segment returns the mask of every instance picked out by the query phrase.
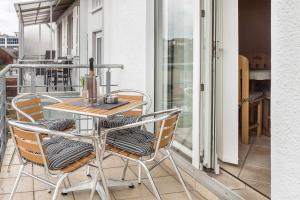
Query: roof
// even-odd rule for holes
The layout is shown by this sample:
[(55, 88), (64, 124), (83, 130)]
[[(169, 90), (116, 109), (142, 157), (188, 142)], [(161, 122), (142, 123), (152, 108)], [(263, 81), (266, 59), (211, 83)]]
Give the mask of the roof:
[(76, 1), (74, 0), (34, 0), (32, 1), (18, 2), (14, 4), (19, 20), (24, 23), (24, 26), (39, 24), (45, 23), (49, 23), (51, 22), (50, 17), (50, 9), (52, 5), (52, 21), (54, 22)]
[(16, 59), (18, 58), (18, 50), (11, 48), (7, 48), (1, 47), (0, 49), (13, 58)]

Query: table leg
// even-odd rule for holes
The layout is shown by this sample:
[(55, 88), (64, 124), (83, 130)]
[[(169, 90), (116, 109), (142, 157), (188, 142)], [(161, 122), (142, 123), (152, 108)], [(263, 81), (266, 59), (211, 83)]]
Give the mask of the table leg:
[[(99, 119), (97, 118), (93, 118), (93, 134), (99, 136), (97, 140), (98, 141), (94, 141), (95, 150), (98, 169), (97, 169), (100, 176), (100, 181), (97, 181), (96, 188), (97, 193), (98, 193), (101, 198), (101, 199), (105, 199), (110, 200), (109, 188), (114, 188), (127, 187), (132, 188), (134, 187), (133, 183), (129, 181), (117, 180), (106, 179), (102, 166), (102, 164), (104, 159), (106, 136), (101, 135), (101, 128), (98, 124)], [(93, 187), (95, 183), (92, 179), (81, 182), (73, 187), (63, 189), (62, 193), (65, 194), (72, 192), (87, 190), (92, 190)]]

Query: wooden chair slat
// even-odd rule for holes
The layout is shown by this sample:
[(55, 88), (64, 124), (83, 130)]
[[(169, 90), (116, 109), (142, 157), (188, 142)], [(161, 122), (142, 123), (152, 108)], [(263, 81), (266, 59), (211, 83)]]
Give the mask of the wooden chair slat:
[(20, 109), (27, 114), (38, 113), (38, 112), (42, 112), (42, 107), (39, 105), (36, 106), (24, 109)]
[[(44, 118), (44, 117), (43, 113), (37, 113), (30, 116), (36, 121), (45, 119)], [(31, 121), (27, 118), (22, 116), (22, 117), (19, 118), (20, 121), (28, 122)]]
[(41, 153), (40, 150), (39, 145), (36, 143), (28, 141), (30, 140), (26, 140), (20, 139), (20, 138), (16, 136), (16, 138), (15, 136), (16, 142), (18, 146), (19, 147), (20, 147), (25, 150), (36, 153)]
[(167, 136), (162, 139), (159, 144), (159, 148), (162, 148), (167, 146), (171, 143), (173, 136), (173, 134), (171, 134)]
[(21, 108), (24, 107), (31, 106), (35, 104), (39, 104), (41, 103), (41, 99), (39, 98), (33, 98), (33, 99), (21, 101), (16, 103), (17, 106)]
[(18, 137), (22, 139), (34, 141), (37, 141), (37, 138), (35, 134), (29, 131), (22, 130), (18, 128), (14, 127), (12, 129), (14, 134)]
[(173, 126), (175, 122), (176, 124), (178, 116), (179, 115), (175, 115), (171, 117), (170, 118), (165, 120), (164, 126), (167, 127)]
[[(27, 160), (37, 164), (44, 165), (43, 158), (41, 154), (37, 154), (33, 153), (30, 152), (25, 150), (25, 149), (19, 147), (19, 149), (18, 147), (20, 153), (23, 158)], [(47, 161), (48, 163), (47, 159), (48, 160), (46, 156), (46, 163)]]

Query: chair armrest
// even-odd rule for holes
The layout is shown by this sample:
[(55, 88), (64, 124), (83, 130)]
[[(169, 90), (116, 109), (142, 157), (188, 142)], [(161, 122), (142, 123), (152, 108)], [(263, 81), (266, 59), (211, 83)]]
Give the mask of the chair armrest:
[(43, 128), (34, 125), (33, 126), (31, 122), (22, 122), (13, 120), (9, 120), (8, 123), (11, 127), (12, 126), (29, 131), (36, 132), (34, 133), (41, 134), (46, 134), (52, 136), (59, 136), (69, 138), (88, 139), (96, 139), (96, 137), (92, 135), (82, 135), (76, 134), (76, 135), (69, 133), (60, 131), (56, 131)]
[(167, 114), (171, 113), (175, 111), (176, 111), (180, 110), (178, 108), (174, 108), (174, 109), (165, 110), (163, 111), (159, 111), (152, 113), (143, 115), (139, 117), (138, 117), (137, 121), (140, 121), (146, 118), (153, 117), (155, 117), (159, 115)]

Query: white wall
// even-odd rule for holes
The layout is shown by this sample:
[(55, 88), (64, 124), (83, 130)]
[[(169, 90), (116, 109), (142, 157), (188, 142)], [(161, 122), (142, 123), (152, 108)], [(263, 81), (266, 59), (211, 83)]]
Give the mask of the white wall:
[(106, 0), (104, 7), (104, 22), (105, 26), (104, 33), (104, 63), (111, 63), (124, 64), (125, 69), (115, 75), (114, 80), (117, 80), (121, 88), (129, 88), (142, 90), (146, 90), (146, 35), (147, 15), (146, 17), (147, 9), (146, 10), (147, 0)]
[(272, 126), (271, 151), (272, 177), (271, 184), (272, 190), (271, 195), (273, 200), (290, 199), (300, 199), (300, 175), (299, 171), (300, 167), (300, 162), (299, 158), (300, 152), (300, 94), (300, 56), (300, 16), (299, 12), (300, 8), (300, 1), (272, 0), (272, 31), (272, 91), (271, 116)]
[[(50, 36), (51, 36), (49, 27), (47, 25), (43, 24), (41, 26), (41, 42), (39, 42), (39, 25), (35, 25), (29, 26), (24, 27), (24, 54), (25, 56), (32, 55), (45, 55), (46, 50), (50, 50), (51, 48)], [(53, 50), (55, 50), (55, 36), (54, 32), (52, 37), (53, 41)], [(53, 27), (55, 28), (54, 24)]]
[[(149, 74), (151, 80), (154, 76), (149, 71), (146, 75), (146, 66), (152, 67), (154, 73), (154, 55), (153, 51), (154, 39), (154, 26), (153, 19), (148, 17), (149, 12), (146, 5), (150, 3), (145, 0), (104, 0), (103, 10), (101, 9), (95, 12), (91, 12), (92, 8), (91, 1), (82, 1), (80, 3), (80, 62), (83, 64), (87, 64), (90, 57), (95, 57), (94, 50), (95, 40), (94, 42), (93, 36), (96, 32), (103, 31), (104, 43), (104, 53), (103, 64), (123, 64), (125, 69), (123, 70), (113, 70), (112, 75), (113, 83), (118, 84), (120, 88), (126, 88), (137, 89), (146, 91), (146, 80)], [(104, 10), (104, 27), (102, 27), (102, 22), (103, 12)], [(151, 57), (147, 57), (147, 52)], [(153, 5), (150, 11), (153, 10)], [(150, 25), (152, 28), (148, 29)], [(148, 65), (147, 63), (153, 63)], [(150, 86), (147, 86), (149, 90)], [(116, 87), (112, 89), (117, 89)]]

